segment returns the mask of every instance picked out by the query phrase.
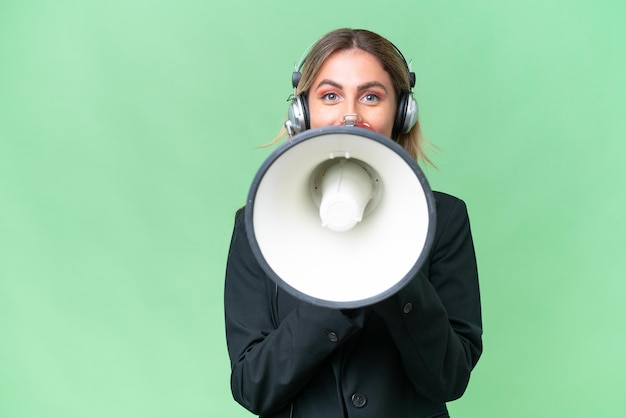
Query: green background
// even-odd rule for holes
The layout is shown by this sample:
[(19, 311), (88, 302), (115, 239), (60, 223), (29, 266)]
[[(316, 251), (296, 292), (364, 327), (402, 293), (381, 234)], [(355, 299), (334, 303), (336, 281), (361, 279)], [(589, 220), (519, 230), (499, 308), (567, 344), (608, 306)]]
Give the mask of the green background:
[(231, 398), (223, 324), (223, 276), (234, 211), (243, 204), (254, 173), (271, 149), (256, 148), (275, 137), (285, 116), (292, 68), (307, 47), (325, 32), (342, 26), (371, 28), (392, 40), (413, 63), (424, 132), (439, 149), (430, 154), (439, 168), (425, 170), (433, 188), (457, 195), (468, 203), (481, 275), (485, 351), (464, 398), (449, 405), (455, 417), (621, 416), (626, 376), (625, 239), (626, 69), (626, 3), (619, 1), (348, 1), (84, 0), (0, 0), (0, 417), (249, 417)]

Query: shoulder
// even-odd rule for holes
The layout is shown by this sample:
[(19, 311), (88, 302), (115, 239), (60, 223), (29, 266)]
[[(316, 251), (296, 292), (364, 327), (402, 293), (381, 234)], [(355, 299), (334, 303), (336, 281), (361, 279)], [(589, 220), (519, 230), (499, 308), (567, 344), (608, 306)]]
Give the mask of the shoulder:
[(433, 191), (437, 214), (443, 216), (448, 215), (456, 210), (466, 211), (466, 206), (465, 202), (461, 199), (455, 196), (442, 192), (437, 191)]
[(446, 193), (438, 192), (433, 192), (436, 209), (436, 227), (435, 240), (437, 241), (456, 238), (465, 236), (469, 233), (470, 227), (470, 222), (467, 208), (465, 202), (461, 199), (455, 196)]
[(245, 223), (244, 221), (245, 217), (245, 206), (238, 208), (235, 212), (234, 216), (235, 220), (235, 227), (243, 227), (246, 225), (241, 225)]

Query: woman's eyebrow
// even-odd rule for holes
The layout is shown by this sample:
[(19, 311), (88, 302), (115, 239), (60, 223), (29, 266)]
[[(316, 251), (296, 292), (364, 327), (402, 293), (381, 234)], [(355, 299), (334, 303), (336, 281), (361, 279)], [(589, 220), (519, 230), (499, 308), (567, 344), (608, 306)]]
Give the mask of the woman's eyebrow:
[(358, 86), (358, 90), (360, 91), (369, 89), (375, 87), (381, 88), (385, 93), (388, 93), (387, 89), (383, 83), (376, 81), (371, 81)]
[(340, 84), (334, 81), (328, 79), (324, 79), (320, 81), (316, 87), (316, 89), (317, 89), (324, 85), (329, 85), (338, 89), (342, 90), (343, 88), (344, 87)]
[[(388, 91), (384, 84), (378, 81), (372, 81), (359, 85), (357, 88), (358, 91), (366, 90), (371, 88), (376, 87), (383, 89), (387, 94)], [(317, 89), (325, 85), (329, 85), (338, 89), (343, 90), (343, 85), (340, 84), (332, 80), (328, 79), (322, 79), (315, 88)]]

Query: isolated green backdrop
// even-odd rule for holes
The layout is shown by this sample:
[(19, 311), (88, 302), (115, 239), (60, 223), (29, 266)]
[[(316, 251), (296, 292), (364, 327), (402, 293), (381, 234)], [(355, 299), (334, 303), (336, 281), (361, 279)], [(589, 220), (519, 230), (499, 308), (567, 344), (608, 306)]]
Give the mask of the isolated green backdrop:
[(249, 417), (231, 398), (223, 325), (223, 272), (234, 211), (243, 204), (254, 172), (271, 150), (255, 148), (276, 136), (285, 114), (293, 64), (316, 38), (329, 30), (344, 26), (369, 28), (390, 38), (414, 64), (423, 130), (439, 150), (430, 154), (439, 168), (426, 170), (433, 188), (461, 196), (468, 204), (479, 262), (483, 300), (485, 351), (464, 398), (449, 405), (454, 417), (549, 417), (621, 416), (626, 376), (626, 314), (625, 197), (626, 103), (625, 3), (621, 1), (336, 1), (60, 0), (0, 0), (0, 416), (9, 418), (42, 417), (74, 418)]

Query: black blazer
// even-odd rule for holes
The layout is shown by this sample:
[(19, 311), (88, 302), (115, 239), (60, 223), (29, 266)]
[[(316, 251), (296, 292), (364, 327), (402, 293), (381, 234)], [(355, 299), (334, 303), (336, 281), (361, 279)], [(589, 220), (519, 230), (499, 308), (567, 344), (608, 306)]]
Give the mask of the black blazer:
[(349, 310), (330, 309), (307, 304), (286, 293), (267, 277), (252, 254), (246, 235), (243, 209), (237, 212), (227, 263), (224, 300), (227, 344), (232, 367), (231, 388), (234, 399), (251, 412), (266, 417), (425, 417), (448, 417), (446, 402), (459, 398), (465, 391), (472, 371), (482, 352), (482, 330), (478, 274), (468, 215), (464, 201), (436, 191), (437, 227), (432, 249), (420, 272), (400, 291), (383, 301), (368, 307)]

